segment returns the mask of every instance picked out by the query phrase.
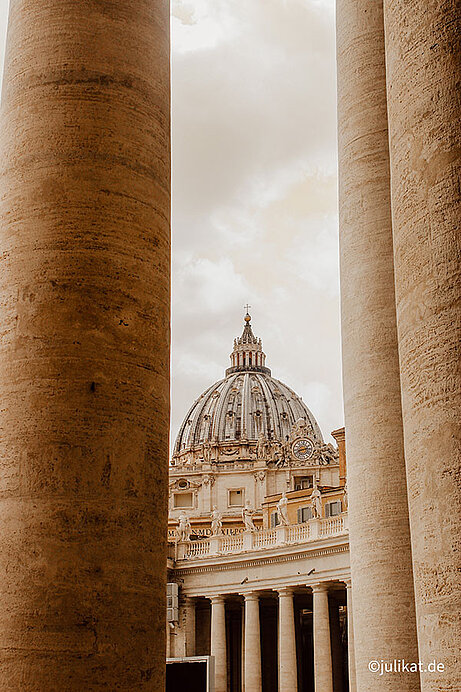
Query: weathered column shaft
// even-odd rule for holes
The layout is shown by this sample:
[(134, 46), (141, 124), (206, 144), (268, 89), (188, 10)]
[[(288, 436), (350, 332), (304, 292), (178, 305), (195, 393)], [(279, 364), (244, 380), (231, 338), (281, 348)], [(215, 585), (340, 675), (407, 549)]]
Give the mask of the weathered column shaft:
[(459, 490), (461, 459), (461, 248), (460, 217), (461, 139), (459, 123), (461, 57), (460, 10), (455, 0), (430, 0), (426, 2), (385, 0), (387, 82), (392, 185), (392, 204), (397, 312), (405, 446), (420, 658), (425, 665), (434, 659), (444, 664), (444, 672), (422, 674), (422, 689), (426, 692), (461, 688), (461, 669), (459, 658), (461, 647), (461, 591), (460, 576), (461, 496)]
[(352, 595), (352, 588), (351, 581), (346, 581), (347, 605), (347, 629), (348, 651), (348, 666), (349, 688), (349, 692), (356, 692), (357, 688), (356, 679), (355, 652), (353, 618)]
[(194, 598), (187, 597), (185, 603), (185, 656), (195, 656), (196, 652), (196, 604)]
[(259, 600), (259, 595), (255, 593), (245, 594), (245, 602), (244, 657), (244, 683), (246, 691), (257, 692), (261, 692), (262, 687), (261, 666), (260, 625)]
[(0, 389), (1, 529), (0, 538), (0, 690), (163, 689), (165, 646), (165, 554), (169, 408), (169, 217), (170, 194), (169, 113), (169, 7), (163, 0), (113, 0), (109, 3), (68, 0), (11, 0), (0, 128), (0, 238), (2, 262), (0, 284)]
[(294, 614), (293, 593), (291, 589), (287, 588), (278, 590), (279, 598), (279, 637), (278, 641), (279, 659), (279, 692), (297, 692), (298, 688), (296, 647)]
[(166, 657), (169, 658), (171, 657), (171, 629), (170, 624), (167, 620), (166, 623)]
[(337, 0), (338, 111), (339, 135), (339, 189), (343, 366), (352, 580), (354, 596), (354, 621), (357, 685), (359, 692), (394, 690), (405, 692), (419, 689), (419, 675), (375, 674), (367, 670), (370, 660), (417, 659), (416, 631), (402, 425), (394, 288), (384, 44), (382, 1)]
[(226, 632), (225, 601), (223, 596), (216, 596), (211, 598), (211, 655), (215, 657), (215, 692), (227, 692), (227, 655)]
[(313, 631), (314, 653), (314, 680), (316, 692), (333, 692), (333, 680), (330, 629), (328, 595), (328, 590), (325, 584), (312, 585), (313, 599)]

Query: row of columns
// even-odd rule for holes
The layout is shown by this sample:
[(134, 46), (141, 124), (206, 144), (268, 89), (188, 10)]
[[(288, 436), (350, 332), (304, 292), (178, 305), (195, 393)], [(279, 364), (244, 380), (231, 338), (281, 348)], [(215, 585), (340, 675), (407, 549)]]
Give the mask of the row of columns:
[[(439, 692), (461, 686), (459, 655), (461, 640), (459, 561), (460, 505), (459, 490), (461, 419), (461, 236), (459, 232), (459, 80), (459, 8), (457, 3), (413, 0), (337, 0), (338, 125), (339, 145), (339, 196), (344, 400), (347, 446), (351, 567), (354, 591), (358, 691)], [(379, 677), (367, 668), (371, 659), (421, 661), (425, 665), (434, 658), (445, 663), (444, 673), (415, 675), (386, 673)]]
[[(314, 674), (316, 692), (333, 692), (333, 674), (328, 593), (328, 583), (312, 584), (313, 604)], [(278, 668), (279, 692), (297, 692), (298, 686), (297, 663), (293, 587), (283, 587), (277, 590), (279, 607), (278, 628)], [(244, 593), (244, 621), (242, 658), (244, 689), (249, 692), (262, 692), (262, 675), (259, 594), (258, 591)], [(225, 599), (224, 595), (211, 596), (211, 653), (215, 661), (215, 692), (227, 692), (227, 657)], [(349, 691), (356, 692), (353, 640), (351, 591), (350, 580), (347, 584), (347, 609), (349, 654)], [(186, 598), (186, 655), (191, 656), (195, 654), (195, 601), (191, 598)]]

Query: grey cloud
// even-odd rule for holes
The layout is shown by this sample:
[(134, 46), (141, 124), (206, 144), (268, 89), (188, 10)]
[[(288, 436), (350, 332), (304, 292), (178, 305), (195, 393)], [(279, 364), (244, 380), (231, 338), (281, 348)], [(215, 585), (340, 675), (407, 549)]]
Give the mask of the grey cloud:
[[(313, 2), (264, 0), (248, 3), (221, 0), (208, 4), (209, 12), (223, 15), (231, 28), (212, 48), (173, 53), (173, 224), (174, 240), (173, 303), (173, 390), (172, 433), (173, 437), (193, 398), (224, 373), (234, 336), (240, 333), (244, 301), (251, 302), (255, 332), (262, 337), (272, 372), (298, 391), (317, 417), (325, 434), (342, 423), (339, 333), (339, 313), (337, 244), (334, 20), (331, 2)], [(198, 2), (203, 17), (205, 1)]]

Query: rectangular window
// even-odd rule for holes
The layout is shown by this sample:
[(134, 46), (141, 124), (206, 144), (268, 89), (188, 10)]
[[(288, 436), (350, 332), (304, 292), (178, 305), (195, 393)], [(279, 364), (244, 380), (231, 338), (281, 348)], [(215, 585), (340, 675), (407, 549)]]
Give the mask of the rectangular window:
[(336, 502), (331, 502), (326, 504), (325, 507), (325, 515), (327, 518), (330, 517), (337, 516), (341, 514), (341, 501), (334, 501)]
[(294, 480), (294, 489), (296, 490), (300, 490), (307, 489), (313, 487), (313, 476), (303, 476), (301, 477), (295, 477)]
[(228, 497), (228, 505), (231, 507), (243, 507), (243, 489), (236, 489), (234, 490), (229, 490)]
[(312, 511), (310, 507), (302, 507), (297, 510), (297, 517), (298, 523), (303, 523), (307, 521), (312, 518)]
[(173, 496), (173, 502), (174, 508), (193, 508), (193, 494), (190, 492), (186, 493), (175, 493)]
[(270, 527), (273, 528), (274, 528), (279, 525), (278, 513), (276, 512), (272, 512), (270, 516)]

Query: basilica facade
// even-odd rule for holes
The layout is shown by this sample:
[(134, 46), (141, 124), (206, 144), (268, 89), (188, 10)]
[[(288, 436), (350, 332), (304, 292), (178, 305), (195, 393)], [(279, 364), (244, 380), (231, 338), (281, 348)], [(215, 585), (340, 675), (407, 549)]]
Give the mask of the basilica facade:
[(179, 429), (170, 464), (169, 499), (169, 527), (167, 653), (171, 661), (202, 655), (213, 655), (216, 692), (281, 692), (346, 691), (353, 657), (348, 655), (348, 641), (351, 637), (351, 602), (344, 428), (331, 433), (337, 444), (326, 443), (312, 412), (294, 391), (274, 377), (267, 366), (261, 340), (254, 335), (249, 314), (245, 315), (242, 335), (235, 340), (224, 379), (211, 385), (192, 405)]

